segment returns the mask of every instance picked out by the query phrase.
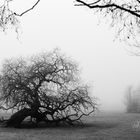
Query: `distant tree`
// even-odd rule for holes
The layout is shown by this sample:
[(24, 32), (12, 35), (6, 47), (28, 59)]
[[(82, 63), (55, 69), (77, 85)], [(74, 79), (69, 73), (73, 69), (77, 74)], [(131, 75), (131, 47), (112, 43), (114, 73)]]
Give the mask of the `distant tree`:
[(126, 91), (125, 96), (125, 101), (124, 104), (125, 102), (127, 112), (132, 112), (132, 88), (133, 87), (129, 86)]
[(129, 86), (126, 91), (125, 98), (126, 111), (129, 113), (139, 113), (140, 111), (140, 99), (139, 101), (140, 98), (140, 94), (139, 96), (134, 92), (136, 91), (132, 89), (132, 86)]
[(89, 87), (80, 83), (80, 80), (78, 71), (77, 66), (74, 62), (67, 58), (58, 51), (54, 50), (53, 52), (48, 53), (44, 53), (31, 57), (27, 59), (19, 58), (21, 59), (12, 59), (6, 60), (3, 66), (0, 77), (0, 93), (1, 93), (0, 97), (1, 109), (6, 110), (11, 110), (16, 113), (11, 116), (7, 122), (7, 126), (12, 126), (19, 127), (22, 122), (25, 118), (30, 117), (34, 118), (36, 123), (43, 121), (47, 123), (63, 123), (72, 124), (80, 122), (83, 116), (88, 116), (96, 110), (96, 100), (90, 97), (89, 92)]
[(126, 42), (130, 44), (128, 45), (133, 45), (133, 49), (135, 46), (136, 48), (140, 47), (139, 43), (138, 42), (139, 38), (137, 38), (137, 35), (140, 31), (140, 0), (103, 0), (75, 0), (80, 4), (76, 4), (80, 6), (85, 6), (95, 11), (96, 12), (101, 12), (102, 15), (111, 17), (111, 24), (112, 26), (116, 26), (118, 30), (118, 35), (120, 35), (120, 39), (123, 40), (128, 41)]
[(35, 4), (33, 4), (33, 6), (31, 8), (27, 9), (21, 13), (16, 13), (16, 12), (11, 10), (9, 5), (11, 5), (9, 4), (15, 0), (3, 0), (3, 4), (1, 5), (0, 6), (0, 27), (4, 32), (10, 25), (15, 27), (15, 31), (17, 32), (19, 23), (19, 21), (17, 17), (20, 17), (27, 13), (36, 7), (40, 0), (36, 0)]

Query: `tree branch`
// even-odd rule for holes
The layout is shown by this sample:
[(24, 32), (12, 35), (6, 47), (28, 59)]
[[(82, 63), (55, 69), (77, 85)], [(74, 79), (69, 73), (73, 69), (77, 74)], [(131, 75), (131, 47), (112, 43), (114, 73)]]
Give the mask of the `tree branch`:
[(37, 2), (30, 8), (20, 14), (14, 13), (15, 16), (22, 16), (28, 12), (34, 9), (40, 1), (41, 0), (37, 0)]
[[(135, 11), (130, 9), (131, 8), (126, 8), (122, 5), (118, 5), (114, 3), (110, 4), (111, 3), (106, 3), (105, 5), (101, 5), (95, 4), (99, 2), (100, 1), (98, 1), (94, 3), (89, 3), (89, 4), (81, 0), (75, 0), (80, 3), (84, 6), (86, 6), (90, 8), (91, 9), (100, 8), (98, 9), (111, 8), (115, 8), (126, 12), (130, 13), (130, 14), (140, 18), (140, 13), (139, 15), (136, 9)], [(79, 6), (81, 6), (80, 4)]]

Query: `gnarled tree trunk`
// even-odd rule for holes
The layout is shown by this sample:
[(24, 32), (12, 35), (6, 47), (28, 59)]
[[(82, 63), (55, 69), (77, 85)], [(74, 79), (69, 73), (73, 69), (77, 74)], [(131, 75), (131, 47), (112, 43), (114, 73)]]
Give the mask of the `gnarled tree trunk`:
[(10, 118), (6, 123), (7, 126), (16, 127), (20, 127), (21, 124), (25, 118), (29, 116), (37, 118), (37, 116), (38, 112), (37, 114), (34, 110), (27, 108), (23, 108), (25, 109), (22, 109), (13, 114)]

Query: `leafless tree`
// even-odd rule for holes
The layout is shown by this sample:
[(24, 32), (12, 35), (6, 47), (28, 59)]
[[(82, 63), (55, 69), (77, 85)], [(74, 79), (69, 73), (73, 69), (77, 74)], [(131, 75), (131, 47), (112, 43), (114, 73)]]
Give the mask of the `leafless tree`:
[(3, 4), (1, 5), (0, 6), (0, 26), (3, 31), (5, 31), (10, 25), (15, 27), (15, 31), (18, 32), (19, 21), (17, 17), (20, 17), (27, 13), (35, 8), (40, 1), (41, 0), (36, 0), (34, 4), (28, 9), (27, 9), (21, 13), (16, 13), (16, 12), (11, 10), (9, 5), (11, 5), (9, 4), (15, 0), (3, 0)]
[(95, 11), (96, 12), (98, 12), (107, 17), (107, 16), (111, 17), (111, 25), (117, 27), (117, 33), (119, 36), (121, 40), (125, 40), (128, 44), (134, 47), (138, 48), (140, 47), (139, 42), (139, 36), (137, 36), (140, 31), (140, 0), (77, 0), (75, 1), (79, 3), (75, 5), (81, 6), (85, 6)]
[(7, 126), (13, 126), (18, 127), (25, 118), (30, 116), (35, 119), (36, 123), (39, 123), (40, 121), (44, 121), (47, 123), (62, 123), (72, 124), (80, 122), (83, 116), (88, 116), (96, 110), (96, 100), (90, 97), (89, 92), (89, 87), (86, 85), (80, 84), (80, 80), (78, 72), (77, 65), (72, 61), (61, 54), (57, 49), (52, 52), (48, 53), (43, 53), (36, 56), (31, 57), (27, 59), (19, 58), (21, 59), (14, 59), (6, 60), (3, 65), (3, 69), (0, 76), (0, 93), (1, 93), (0, 97), (1, 109), (6, 110), (12, 110), (15, 112), (10, 118), (7, 122)]

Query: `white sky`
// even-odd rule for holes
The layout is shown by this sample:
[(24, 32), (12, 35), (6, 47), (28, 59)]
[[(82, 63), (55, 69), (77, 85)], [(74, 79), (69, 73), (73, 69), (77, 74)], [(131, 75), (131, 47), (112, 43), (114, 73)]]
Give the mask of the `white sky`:
[[(45, 50), (51, 50), (57, 47), (61, 49), (67, 55), (71, 57), (76, 60), (79, 64), (81, 71), (82, 69), (81, 75), (86, 82), (93, 86), (93, 94), (100, 99), (101, 106), (101, 110), (124, 110), (125, 107), (123, 103), (124, 92), (127, 86), (134, 84), (140, 84), (140, 80), (139, 76), (140, 70), (140, 57), (131, 56), (125, 51), (123, 43), (119, 43), (119, 41), (113, 42), (114, 36), (108, 24), (107, 25), (103, 24), (98, 25), (98, 19), (90, 9), (83, 7), (76, 7), (73, 0), (65, 1), (67, 0), (53, 1), (41, 0), (35, 9), (27, 14), (20, 18), (22, 34), (19, 42), (16, 38), (16, 33), (10, 29), (7, 34), (0, 32), (0, 62), (4, 59), (12, 56), (27, 55), (36, 53)], [(35, 2), (35, 0), (31, 0), (31, 3), (28, 3), (28, 0), (14, 0), (11, 6), (19, 12), (31, 5)]]

